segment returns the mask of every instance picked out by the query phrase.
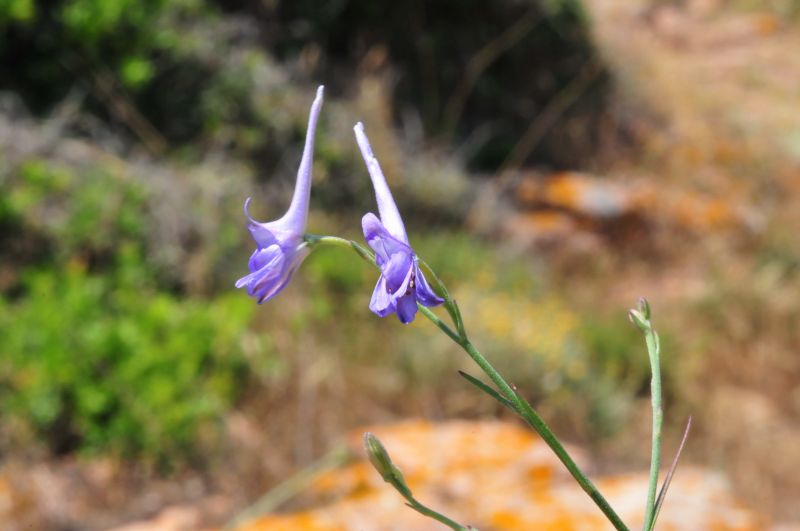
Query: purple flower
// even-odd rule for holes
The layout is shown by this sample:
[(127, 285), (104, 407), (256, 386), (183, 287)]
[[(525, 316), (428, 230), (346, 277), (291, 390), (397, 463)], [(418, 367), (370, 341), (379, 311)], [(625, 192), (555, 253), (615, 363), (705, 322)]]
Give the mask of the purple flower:
[(419, 267), (417, 258), (409, 243), (403, 222), (379, 164), (373, 153), (362, 124), (358, 123), (354, 128), (356, 139), (368, 169), (375, 191), (380, 219), (372, 213), (367, 213), (362, 219), (362, 227), (366, 241), (375, 253), (376, 262), (382, 272), (375, 287), (369, 306), (372, 311), (382, 317), (395, 313), (404, 325), (413, 321), (417, 311), (417, 302), (429, 307), (441, 304), (445, 301), (432, 290)]
[(305, 143), (292, 200), (287, 212), (280, 219), (266, 223), (258, 223), (249, 214), (250, 197), (244, 203), (244, 211), (250, 222), (249, 229), (258, 246), (250, 259), (248, 265), (251, 273), (239, 279), (236, 283), (237, 288), (247, 287), (248, 295), (255, 297), (260, 304), (280, 293), (286, 286), (310, 250), (304, 238), (308, 212), (312, 173), (315, 130), (323, 100), (324, 87), (320, 86), (317, 90), (316, 97), (311, 107)]

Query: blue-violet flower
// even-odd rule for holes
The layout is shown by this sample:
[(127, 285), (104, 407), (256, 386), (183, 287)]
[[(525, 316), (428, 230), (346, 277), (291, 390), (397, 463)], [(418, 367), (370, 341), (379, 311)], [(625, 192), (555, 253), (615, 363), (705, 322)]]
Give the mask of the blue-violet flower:
[(286, 213), (280, 219), (266, 223), (256, 222), (249, 213), (250, 197), (245, 201), (244, 208), (245, 214), (250, 221), (249, 229), (258, 246), (248, 263), (251, 273), (239, 279), (236, 283), (237, 288), (246, 287), (249, 295), (255, 297), (260, 304), (272, 298), (283, 290), (310, 251), (309, 246), (304, 240), (308, 211), (311, 185), (315, 131), (323, 99), (324, 86), (319, 86), (310, 111), (304, 149), (299, 168), (295, 187), (291, 203)]
[(445, 301), (432, 290), (419, 267), (417, 258), (409, 243), (403, 222), (379, 164), (373, 153), (362, 124), (358, 123), (354, 128), (356, 138), (374, 187), (380, 219), (372, 213), (367, 213), (362, 219), (362, 227), (366, 241), (375, 253), (376, 262), (382, 272), (372, 295), (369, 307), (373, 312), (382, 317), (395, 313), (400, 321), (405, 324), (413, 321), (417, 311), (417, 302), (429, 307), (441, 304)]

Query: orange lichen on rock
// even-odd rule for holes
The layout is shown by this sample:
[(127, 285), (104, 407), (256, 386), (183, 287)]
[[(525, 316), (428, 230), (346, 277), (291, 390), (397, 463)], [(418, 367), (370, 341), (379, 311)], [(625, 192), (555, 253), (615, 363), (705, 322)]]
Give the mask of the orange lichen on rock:
[[(443, 424), (420, 420), (409, 420), (390, 425), (367, 426), (363, 431), (371, 431), (384, 443), (393, 460), (404, 473), (410, 483), (417, 477), (427, 480), (433, 477), (445, 477), (467, 471), (471, 474), (495, 473), (512, 465), (521, 473), (533, 468), (566, 478), (567, 474), (557, 459), (541, 440), (530, 431), (518, 425), (504, 422), (490, 422), (450, 421)], [(360, 431), (351, 435), (349, 442), (352, 446), (360, 449), (361, 435)], [(421, 450), (425, 453), (427, 459), (420, 459)]]
[(688, 228), (703, 229), (720, 228), (734, 224), (738, 218), (731, 203), (718, 199), (706, 199), (686, 194), (674, 199), (672, 209), (674, 213), (674, 218), (682, 225)]
[[(544, 443), (521, 425), (502, 422), (477, 422), (455, 421), (443, 423), (411, 420), (390, 425), (370, 426), (352, 434), (348, 442), (360, 450), (362, 431), (372, 431), (383, 442), (395, 463), (404, 473), (417, 499), (466, 525), (472, 525), (484, 531), (560, 530), (605, 531), (609, 525), (592, 501), (569, 476)], [(239, 531), (438, 531), (442, 525), (425, 518), (405, 506), (404, 501), (364, 460), (320, 475), (309, 489), (313, 499), (325, 500), (311, 509), (293, 514), (269, 515), (250, 521)], [(665, 531), (687, 530), (752, 531), (765, 529), (764, 523), (734, 500), (725, 478), (708, 470), (683, 466), (677, 471), (658, 528)], [(596, 483), (624, 521), (633, 526), (641, 526), (647, 473), (600, 477)]]
[(653, 183), (647, 180), (621, 181), (578, 172), (561, 172), (548, 175), (525, 175), (515, 189), (515, 197), (520, 209), (507, 220), (504, 227), (507, 232), (517, 236), (528, 234), (538, 238), (564, 235), (575, 231), (602, 227), (605, 222), (655, 222), (664, 226), (696, 231), (719, 230), (730, 228), (756, 228), (756, 215), (733, 197), (704, 194)]
[(315, 480), (310, 488), (310, 494), (322, 498), (333, 496), (354, 496), (371, 491), (382, 481), (380, 477), (376, 477), (375, 471), (369, 463), (365, 461), (352, 464), (340, 469), (322, 472)]
[(569, 214), (555, 210), (538, 210), (529, 212), (523, 212), (510, 218), (503, 228), (504, 232), (515, 239), (524, 239), (527, 235), (537, 239), (556, 239), (574, 233), (579, 225), (575, 218)]
[(576, 172), (558, 172), (542, 179), (534, 176), (525, 177), (516, 188), (517, 199), (523, 204), (533, 205), (540, 204), (563, 209), (591, 217), (616, 217), (631, 211), (634, 206), (633, 200), (635, 196), (634, 191), (608, 179), (600, 179), (593, 175)]
[(287, 515), (271, 515), (257, 519), (238, 528), (238, 531), (344, 531), (348, 529), (344, 524), (333, 524), (318, 516), (312, 512)]

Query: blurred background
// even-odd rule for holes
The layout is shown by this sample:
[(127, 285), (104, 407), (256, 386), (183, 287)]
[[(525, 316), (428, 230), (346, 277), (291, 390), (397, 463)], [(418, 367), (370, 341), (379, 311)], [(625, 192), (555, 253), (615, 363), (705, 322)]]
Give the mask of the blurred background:
[(377, 273), (341, 249), (321, 250), (310, 257), (285, 293), (261, 307), (234, 287), (253, 248), (241, 208), (250, 195), (255, 218), (273, 220), (287, 208), (302, 148), (309, 106), (318, 83), (327, 87), (317, 138), (309, 231), (359, 238), (360, 216), (375, 207), (371, 187), (352, 134), (353, 123), (363, 120), (418, 250), (456, 294), (474, 340), (536, 405), (558, 433), (593, 456), (599, 471), (646, 470), (649, 456), (649, 371), (642, 338), (625, 317), (640, 295), (649, 297), (663, 345), (667, 454), (675, 447), (688, 414), (695, 418), (685, 460), (725, 472), (737, 495), (775, 521), (800, 521), (800, 237), (800, 3), (796, 0), (451, 0), (380, 3), (349, 0), (2, 0), (0, 15), (0, 510), (7, 525), (41, 529), (104, 529), (149, 517), (172, 505), (194, 506), (205, 526), (222, 524), (280, 482), (321, 457), (354, 427), (412, 417), (484, 419), (509, 417), (458, 377), (456, 369), (472, 369), (465, 355), (422, 318), (409, 327), (372, 315), (367, 306)]

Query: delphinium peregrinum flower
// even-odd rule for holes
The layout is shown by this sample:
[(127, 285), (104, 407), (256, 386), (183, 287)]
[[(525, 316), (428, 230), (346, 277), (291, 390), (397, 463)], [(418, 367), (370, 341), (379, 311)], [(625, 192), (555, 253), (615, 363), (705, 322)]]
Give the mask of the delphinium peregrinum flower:
[[(306, 141), (291, 205), (285, 215), (276, 221), (265, 223), (256, 222), (248, 213), (249, 199), (245, 202), (245, 213), (250, 221), (249, 229), (258, 246), (249, 261), (251, 273), (235, 283), (238, 288), (243, 287), (261, 303), (275, 296), (286, 286), (302, 261), (315, 245), (332, 245), (348, 247), (380, 269), (380, 276), (373, 292), (369, 308), (381, 318), (395, 312), (402, 323), (413, 322), (420, 304), (420, 312), (466, 352), (495, 386), (460, 371), (468, 381), (524, 419), (542, 438), (582, 488), (597, 505), (617, 531), (630, 531), (592, 482), (578, 466), (546, 423), (518, 391), (492, 365), (468, 337), (457, 303), (449, 294), (443, 283), (430, 270), (438, 290), (446, 300), (433, 291), (419, 267), (419, 261), (409, 243), (404, 224), (378, 162), (374, 155), (361, 123), (354, 127), (356, 138), (374, 187), (380, 218), (370, 212), (362, 217), (362, 226), (365, 238), (374, 255), (356, 242), (333, 236), (305, 235), (310, 190), (315, 128), (324, 96), (320, 86), (310, 112)], [(631, 314), (634, 321), (645, 333), (653, 369), (654, 425), (652, 466), (646, 513), (647, 520), (646, 531), (652, 530), (677, 461), (676, 457), (659, 495), (655, 496), (660, 458), (660, 387), (658, 374), (659, 354), (658, 339), (649, 321), (649, 307), (644, 302), (639, 309)], [(393, 485), (415, 510), (458, 531), (469, 529), (416, 501), (385, 450), (373, 437), (367, 437), (366, 442), (373, 463), (386, 481)], [(453, 329), (428, 308), (443, 304), (455, 325)]]
[(250, 197), (245, 201), (244, 210), (250, 222), (249, 229), (258, 246), (248, 263), (251, 273), (236, 281), (236, 288), (246, 287), (249, 295), (255, 297), (260, 304), (273, 297), (283, 290), (310, 251), (309, 246), (304, 240), (308, 211), (311, 185), (315, 131), (323, 99), (324, 87), (320, 86), (310, 111), (304, 149), (299, 168), (292, 200), (287, 212), (280, 219), (266, 223), (256, 222), (249, 213)]
[(368, 213), (361, 219), (365, 240), (375, 253), (375, 261), (382, 272), (373, 292), (369, 307), (373, 312), (382, 317), (395, 313), (404, 325), (413, 321), (417, 311), (417, 302), (429, 307), (441, 304), (445, 301), (432, 290), (419, 267), (417, 258), (409, 243), (403, 222), (379, 164), (373, 153), (362, 124), (358, 123), (354, 128), (356, 138), (374, 187), (380, 219), (372, 213)]

